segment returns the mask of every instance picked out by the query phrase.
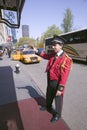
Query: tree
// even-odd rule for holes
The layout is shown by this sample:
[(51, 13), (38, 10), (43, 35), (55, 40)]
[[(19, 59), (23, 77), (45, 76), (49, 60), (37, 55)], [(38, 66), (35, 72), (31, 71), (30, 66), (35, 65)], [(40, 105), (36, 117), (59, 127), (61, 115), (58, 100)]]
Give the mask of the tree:
[(69, 8), (65, 10), (63, 22), (61, 25), (61, 26), (63, 29), (64, 33), (67, 32), (71, 31), (72, 30), (73, 22), (73, 16), (71, 10)]
[(49, 27), (48, 28), (42, 35), (40, 39), (40, 43), (44, 43), (44, 39), (48, 37), (52, 37), (54, 34), (58, 35), (62, 33), (62, 31), (55, 25), (53, 25)]
[(55, 25), (51, 25), (53, 26), (48, 27), (47, 31), (43, 33), (44, 37), (50, 37), (54, 35), (55, 34), (59, 35), (60, 34), (63, 32)]
[(36, 40), (32, 38), (24, 37), (22, 38), (20, 38), (18, 43), (15, 44), (18, 46), (20, 46), (25, 44), (30, 45), (35, 45)]

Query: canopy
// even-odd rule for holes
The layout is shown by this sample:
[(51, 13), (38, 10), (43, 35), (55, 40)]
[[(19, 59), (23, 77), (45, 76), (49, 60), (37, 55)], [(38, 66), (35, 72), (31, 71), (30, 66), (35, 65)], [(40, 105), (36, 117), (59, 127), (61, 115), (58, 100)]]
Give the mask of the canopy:
[(22, 11), (25, 1), (26, 0), (0, 0), (0, 23), (4, 23), (10, 27), (13, 28), (19, 28), (20, 26), (21, 15)]

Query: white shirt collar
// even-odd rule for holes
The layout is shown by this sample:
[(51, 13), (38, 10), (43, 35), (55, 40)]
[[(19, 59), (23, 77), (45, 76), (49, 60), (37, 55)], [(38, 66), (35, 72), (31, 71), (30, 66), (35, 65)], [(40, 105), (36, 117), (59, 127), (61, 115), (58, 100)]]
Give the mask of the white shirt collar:
[(63, 52), (63, 50), (62, 50), (56, 54), (58, 55), (56, 56), (60, 56)]

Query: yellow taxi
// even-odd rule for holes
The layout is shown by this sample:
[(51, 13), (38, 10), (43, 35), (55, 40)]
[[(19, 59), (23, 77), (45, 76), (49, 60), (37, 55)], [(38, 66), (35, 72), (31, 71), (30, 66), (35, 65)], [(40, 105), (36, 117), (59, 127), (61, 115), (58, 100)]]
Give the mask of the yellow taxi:
[(20, 60), (24, 63), (39, 63), (41, 61), (41, 57), (37, 55), (36, 55), (34, 50), (31, 49), (29, 50), (22, 51)]
[(13, 60), (20, 60), (21, 56), (21, 51), (13, 51), (11, 54), (12, 61)]

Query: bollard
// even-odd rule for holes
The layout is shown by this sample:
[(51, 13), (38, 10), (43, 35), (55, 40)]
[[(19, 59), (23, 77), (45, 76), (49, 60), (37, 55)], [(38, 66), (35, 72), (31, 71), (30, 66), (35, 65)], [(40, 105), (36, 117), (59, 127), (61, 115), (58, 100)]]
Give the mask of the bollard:
[(16, 64), (15, 68), (16, 70), (15, 71), (16, 73), (20, 73), (20, 65), (18, 64)]

